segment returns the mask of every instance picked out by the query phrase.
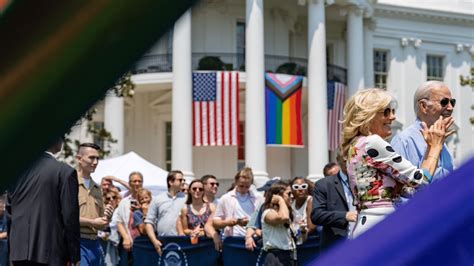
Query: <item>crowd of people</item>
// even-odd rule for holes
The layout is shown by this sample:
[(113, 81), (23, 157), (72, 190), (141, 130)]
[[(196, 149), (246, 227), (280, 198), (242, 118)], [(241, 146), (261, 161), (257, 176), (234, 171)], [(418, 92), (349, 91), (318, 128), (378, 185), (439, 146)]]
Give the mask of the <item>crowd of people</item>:
[(170, 171), (167, 178), (167, 192), (156, 195), (147, 190), (141, 172), (130, 172), (128, 183), (112, 176), (105, 176), (99, 185), (90, 176), (98, 165), (100, 147), (91, 143), (81, 144), (76, 155), (76, 170), (53, 157), (61, 148), (61, 140), (44, 153), (39, 160), (22, 175), (17, 186), (8, 193), (6, 209), (8, 220), (0, 220), (0, 239), (8, 238), (9, 258), (13, 265), (64, 265), (68, 263), (87, 265), (115, 265), (121, 262), (133, 263), (134, 240), (139, 236), (147, 236), (158, 254), (162, 253), (161, 236), (188, 236), (192, 243), (197, 243), (200, 237), (212, 238), (216, 251), (222, 251), (222, 240), (227, 237), (242, 237), (249, 252), (256, 248), (260, 238), (266, 265), (297, 265), (296, 247), (304, 243), (310, 235), (319, 234), (322, 252), (341, 240), (357, 238), (415, 195), (417, 190), (444, 176), (453, 170), (453, 161), (445, 143), (451, 133), (449, 129), (453, 122), (452, 113), (456, 102), (447, 86), (442, 82), (430, 81), (422, 84), (414, 94), (414, 104), (417, 120), (414, 124), (388, 142), (392, 134), (391, 124), (395, 119), (396, 101), (387, 91), (379, 89), (363, 89), (354, 94), (345, 105), (341, 148), (337, 156), (337, 163), (329, 163), (324, 169), (325, 177), (314, 183), (303, 176), (290, 179), (273, 178), (261, 187), (255, 189), (252, 170), (247, 167), (236, 172), (230, 190), (218, 198), (219, 180), (214, 175), (206, 175), (186, 185), (183, 173), (178, 170)]

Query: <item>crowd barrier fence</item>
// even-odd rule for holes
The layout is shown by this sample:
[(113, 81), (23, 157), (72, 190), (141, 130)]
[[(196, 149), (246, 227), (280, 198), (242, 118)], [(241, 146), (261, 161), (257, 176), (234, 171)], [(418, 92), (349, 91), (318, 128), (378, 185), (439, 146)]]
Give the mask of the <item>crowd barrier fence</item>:
[[(264, 253), (261, 247), (261, 241), (255, 241), (258, 243), (257, 247), (253, 252), (249, 251), (245, 248), (245, 241), (243, 237), (227, 237), (223, 243), (223, 250), (221, 254), (215, 250), (213, 241), (209, 238), (200, 238), (198, 244), (191, 244), (189, 237), (160, 237), (163, 252), (161, 257), (158, 255), (148, 237), (142, 236), (134, 240), (133, 253), (133, 259), (134, 265), (216, 265), (220, 259), (225, 266), (259, 265), (263, 265), (264, 261)], [(305, 243), (297, 247), (298, 265), (305, 265), (315, 259), (319, 254), (319, 236), (310, 236)]]

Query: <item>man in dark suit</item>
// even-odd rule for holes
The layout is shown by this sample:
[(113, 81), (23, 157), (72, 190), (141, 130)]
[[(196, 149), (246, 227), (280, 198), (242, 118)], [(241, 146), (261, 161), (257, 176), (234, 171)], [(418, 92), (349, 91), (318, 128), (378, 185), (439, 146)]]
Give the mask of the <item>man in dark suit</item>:
[(79, 228), (78, 185), (76, 170), (64, 163), (58, 162), (53, 155), (60, 151), (62, 146), (62, 140), (42, 154), (38, 160), (21, 175), (19, 182), (13, 192), (9, 193), (7, 206), (10, 259), (14, 265), (65, 265), (69, 262), (76, 263), (80, 261)]
[(323, 227), (320, 246), (321, 250), (326, 249), (338, 241), (346, 239), (351, 226), (357, 219), (357, 212), (352, 204), (352, 194), (350, 191), (348, 180), (346, 173), (346, 165), (344, 159), (340, 156), (338, 156), (338, 162), (340, 165), (341, 169), (337, 175), (324, 177), (316, 183), (313, 198), (313, 210), (311, 216), (311, 221), (315, 224), (324, 226)]

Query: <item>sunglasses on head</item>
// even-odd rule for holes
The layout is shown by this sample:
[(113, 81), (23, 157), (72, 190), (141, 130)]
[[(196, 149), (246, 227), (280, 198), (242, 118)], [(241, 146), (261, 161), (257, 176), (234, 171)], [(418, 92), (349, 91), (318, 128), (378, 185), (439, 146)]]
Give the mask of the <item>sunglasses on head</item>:
[(205, 189), (197, 187), (193, 187), (192, 189), (191, 187), (192, 191), (196, 192), (197, 191), (201, 192)]
[(308, 184), (306, 183), (304, 183), (300, 185), (298, 184), (293, 184), (292, 187), (293, 190), (306, 190), (308, 188)]
[(441, 99), (439, 102), (442, 107), (446, 107), (450, 102), (453, 108), (454, 106), (455, 108), (456, 101), (457, 100), (453, 98), (451, 99), (444, 97), (446, 98)]

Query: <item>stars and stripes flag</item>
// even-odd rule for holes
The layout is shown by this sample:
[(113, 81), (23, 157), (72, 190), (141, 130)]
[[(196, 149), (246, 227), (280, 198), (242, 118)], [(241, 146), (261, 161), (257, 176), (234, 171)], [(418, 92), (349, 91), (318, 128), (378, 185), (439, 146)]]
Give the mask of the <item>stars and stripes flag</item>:
[(328, 136), (329, 150), (336, 151), (341, 142), (342, 138), (342, 128), (343, 112), (345, 101), (345, 94), (346, 86), (342, 83), (330, 81), (327, 85), (327, 96), (328, 118)]
[(235, 71), (214, 71), (212, 72), (193, 72), (193, 145), (198, 146), (224, 146), (239, 145), (239, 72)]

